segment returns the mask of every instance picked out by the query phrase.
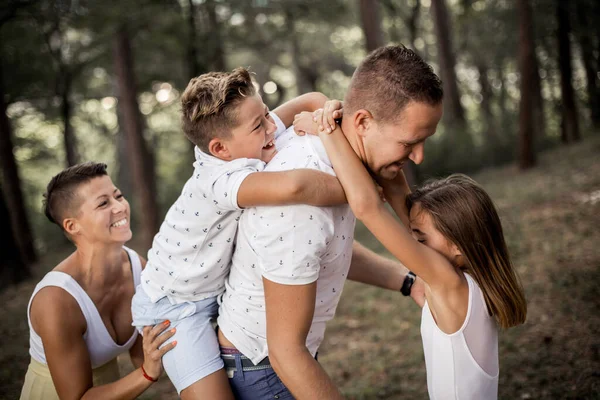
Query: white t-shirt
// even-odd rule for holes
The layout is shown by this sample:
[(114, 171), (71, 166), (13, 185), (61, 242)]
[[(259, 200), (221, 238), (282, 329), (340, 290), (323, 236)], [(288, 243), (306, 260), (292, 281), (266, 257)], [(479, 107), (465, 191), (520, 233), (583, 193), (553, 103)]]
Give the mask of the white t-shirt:
[(482, 291), (470, 275), (465, 274), (469, 287), (469, 298), (467, 315), (462, 327), (455, 333), (447, 334), (439, 329), (426, 302), (422, 310), (421, 334), (423, 343), (427, 375), (427, 383), (430, 399), (437, 400), (451, 399), (456, 400), (497, 400), (499, 371), (498, 356), (498, 339), (497, 326), (494, 318), (489, 315)]
[[(168, 211), (148, 253), (148, 264), (142, 274), (142, 287), (154, 303), (166, 295), (172, 304), (201, 300), (215, 296), (223, 292), (225, 278), (228, 273), (239, 219), (243, 212), (237, 202), (238, 189), (243, 181), (249, 174), (263, 170), (265, 165), (261, 160), (244, 158), (227, 162), (202, 152), (196, 146), (195, 151), (194, 173), (184, 186), (181, 194)], [(271, 113), (280, 133), (285, 130), (285, 126), (275, 114)]]
[[(218, 323), (221, 331), (241, 352), (256, 364), (268, 355), (266, 332), (266, 318), (264, 292), (262, 277), (281, 284), (292, 285), (302, 285), (317, 281), (317, 291), (313, 321), (305, 344), (314, 357), (323, 339), (326, 322), (334, 316), (351, 262), (355, 218), (349, 206), (319, 207), (304, 205), (287, 206), (257, 207), (246, 211), (240, 220), (236, 248), (234, 252), (230, 274), (226, 282), (226, 290), (222, 297)], [(319, 137), (313, 136), (296, 136), (292, 127), (280, 136), (280, 150), (264, 171), (277, 171), (304, 168), (316, 169), (334, 175), (333, 170)]]

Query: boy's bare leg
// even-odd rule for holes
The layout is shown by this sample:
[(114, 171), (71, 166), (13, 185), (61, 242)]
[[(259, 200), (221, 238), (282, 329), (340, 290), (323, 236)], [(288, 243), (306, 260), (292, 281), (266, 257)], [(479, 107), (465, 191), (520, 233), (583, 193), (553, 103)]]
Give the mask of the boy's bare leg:
[(196, 382), (182, 391), (180, 394), (181, 400), (215, 399), (216, 400), (235, 400), (224, 368), (213, 373)]

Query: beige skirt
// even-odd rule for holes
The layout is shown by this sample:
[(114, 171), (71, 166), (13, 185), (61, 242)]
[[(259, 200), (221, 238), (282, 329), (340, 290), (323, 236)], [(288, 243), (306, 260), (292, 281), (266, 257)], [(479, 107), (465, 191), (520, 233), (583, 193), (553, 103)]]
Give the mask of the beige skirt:
[[(52, 380), (48, 366), (37, 361), (32, 358), (25, 377), (25, 381), (21, 393), (20, 400), (59, 400), (54, 384)], [(114, 382), (121, 378), (120, 376), (117, 358), (114, 359), (92, 371), (93, 375), (93, 385), (98, 386)]]

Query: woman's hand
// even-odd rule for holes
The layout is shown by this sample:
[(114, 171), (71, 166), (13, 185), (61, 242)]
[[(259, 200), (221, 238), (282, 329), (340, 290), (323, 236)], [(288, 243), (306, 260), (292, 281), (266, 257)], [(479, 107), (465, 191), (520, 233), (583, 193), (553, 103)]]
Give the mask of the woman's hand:
[(144, 359), (143, 366), (144, 370), (151, 378), (158, 379), (162, 373), (163, 369), (162, 364), (162, 357), (165, 354), (176, 346), (177, 341), (173, 341), (169, 344), (163, 345), (166, 341), (174, 335), (176, 330), (175, 328), (171, 329), (167, 332), (163, 332), (170, 326), (170, 321), (167, 320), (160, 324), (155, 325), (154, 327), (146, 326), (143, 329), (143, 345)]

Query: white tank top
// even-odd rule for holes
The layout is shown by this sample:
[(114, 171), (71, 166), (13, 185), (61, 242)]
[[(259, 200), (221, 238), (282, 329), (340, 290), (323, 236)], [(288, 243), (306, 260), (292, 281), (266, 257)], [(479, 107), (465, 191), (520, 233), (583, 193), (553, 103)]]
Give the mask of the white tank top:
[[(133, 346), (138, 334), (137, 328), (125, 344), (119, 345), (112, 339), (95, 305), (89, 296), (71, 276), (63, 272), (51, 271), (37, 284), (29, 301), (27, 313), (30, 332), (30, 354), (32, 358), (43, 364), (47, 364), (41, 337), (35, 332), (31, 324), (30, 315), (30, 309), (33, 298), (43, 288), (49, 286), (60, 287), (69, 293), (77, 302), (86, 320), (87, 328), (83, 336), (90, 356), (92, 369), (99, 367), (114, 359), (118, 355), (128, 350)], [(124, 246), (131, 262), (134, 288), (140, 284), (141, 262), (136, 252)]]
[(483, 295), (478, 285), (469, 275), (465, 274), (469, 288), (468, 311), (462, 327), (456, 332), (452, 334), (446, 334), (438, 328), (426, 301), (422, 311), (421, 332), (424, 350), (427, 375), (427, 383), (430, 399), (435, 400), (449, 399), (462, 400), (480, 400), (497, 399), (499, 370), (498, 361), (498, 339), (497, 326), (494, 318), (489, 316)]

